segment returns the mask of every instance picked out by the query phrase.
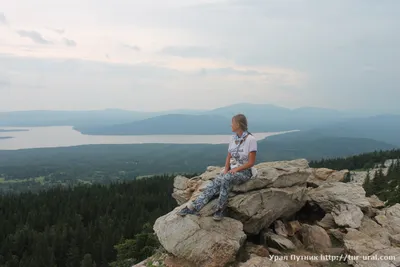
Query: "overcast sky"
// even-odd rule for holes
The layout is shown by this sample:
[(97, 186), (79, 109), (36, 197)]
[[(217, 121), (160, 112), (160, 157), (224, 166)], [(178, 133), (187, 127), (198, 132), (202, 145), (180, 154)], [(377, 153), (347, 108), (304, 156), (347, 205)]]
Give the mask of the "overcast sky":
[(149, 111), (186, 108), (195, 109), (208, 109), (241, 102), (266, 103), (292, 108), (306, 106), (346, 109), (376, 109), (385, 112), (399, 110), (400, 88), (400, 1), (395, 0), (193, 0), (117, 0), (12, 0), (0, 4), (0, 111), (43, 109), (80, 110), (112, 108)]

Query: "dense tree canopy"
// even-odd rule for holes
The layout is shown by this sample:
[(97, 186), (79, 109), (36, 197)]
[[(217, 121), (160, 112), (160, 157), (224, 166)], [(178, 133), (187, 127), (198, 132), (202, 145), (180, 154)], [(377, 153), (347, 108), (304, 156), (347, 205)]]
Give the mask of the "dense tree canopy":
[(0, 196), (0, 209), (1, 213), (0, 228), (0, 266), (11, 267), (17, 266), (32, 267), (55, 266), (59, 267), (94, 266), (109, 266), (113, 262), (121, 262), (122, 253), (117, 259), (117, 252), (123, 252), (127, 246), (134, 261), (139, 261), (150, 255), (158, 245), (151, 228), (157, 218), (167, 213), (176, 206), (176, 202), (171, 196), (173, 185), (173, 176), (164, 175), (156, 177), (106, 185), (82, 185), (71, 188), (63, 188), (59, 187), (37, 193), (25, 193)]

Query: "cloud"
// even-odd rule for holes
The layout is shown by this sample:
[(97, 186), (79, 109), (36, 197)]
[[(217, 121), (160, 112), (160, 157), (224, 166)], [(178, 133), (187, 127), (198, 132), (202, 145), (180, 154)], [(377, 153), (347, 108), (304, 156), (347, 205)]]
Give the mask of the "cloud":
[(78, 44), (73, 40), (65, 38), (63, 38), (64, 43), (68, 46), (70, 47), (74, 47)]
[(46, 28), (61, 35), (65, 33), (65, 29), (50, 28), (48, 27)]
[(270, 73), (247, 69), (242, 70), (226, 67), (228, 68), (204, 68), (200, 70), (200, 75), (238, 75), (253, 76), (257, 76), (270, 75)]
[[(1, 10), (9, 19), (18, 13), (18, 29), (37, 29), (47, 41), (58, 45), (40, 46), (28, 42), (5, 27), (0, 27), (0, 51), (24, 57), (30, 56), (44, 60), (29, 63), (41, 68), (46, 58), (70, 58), (117, 63), (151, 62), (153, 67), (146, 67), (146, 78), (132, 75), (140, 69), (113, 65), (103, 75), (115, 83), (126, 81), (124, 85), (112, 85), (105, 81), (109, 88), (120, 88), (131, 97), (130, 90), (136, 90), (144, 93), (132, 105), (142, 105), (147, 99), (144, 92), (161, 92), (154, 95), (179, 91), (178, 97), (200, 95), (200, 91), (208, 92), (209, 99), (188, 101), (180, 100), (187, 105), (211, 105), (213, 100), (235, 101), (234, 97), (225, 99), (221, 92), (234, 88), (240, 91), (254, 90), (254, 101), (269, 101), (275, 104), (294, 107), (305, 106), (316, 106), (332, 108), (377, 108), (398, 107), (400, 76), (400, 54), (398, 50), (400, 43), (400, 24), (398, 13), (400, 1), (344, 0), (326, 1), (304, 0), (201, 0), (138, 1), (122, 0), (123, 4), (116, 5), (109, 1), (97, 1), (95, 6), (82, 5), (80, 0), (59, 0), (47, 10), (39, 8), (49, 0), (20, 0), (18, 6), (6, 0)], [(48, 88), (64, 88), (64, 76), (76, 86), (88, 92), (102, 86), (90, 79), (100, 76), (96, 71), (84, 73), (93, 64), (86, 62), (76, 67), (83, 69), (75, 81), (68, 71), (60, 72), (57, 81), (42, 73), (31, 74), (22, 67), (23, 79), (50, 79), (52, 84)], [(66, 36), (63, 29), (59, 31), (41, 31), (42, 24), (68, 28), (68, 35), (80, 44), (69, 50), (62, 38)], [(75, 108), (87, 108), (97, 104), (88, 98), (82, 99)], [(103, 106), (114, 105), (113, 97), (104, 92)], [(168, 108), (166, 102), (153, 103), (149, 97), (149, 108)], [(62, 99), (51, 92), (51, 105), (63, 104)], [(170, 69), (179, 70), (179, 74), (173, 73), (174, 80), (169, 79)], [(17, 7), (25, 5), (27, 11), (22, 14)], [(11, 88), (16, 88), (17, 79), (11, 79)], [(304, 75), (306, 82), (301, 83), (297, 74)], [(26, 52), (22, 46), (28, 45), (32, 52)], [(48, 24), (48, 14), (52, 15), (52, 24)], [(127, 106), (125, 99), (121, 99), (121, 106)], [(282, 86), (288, 95), (282, 96)], [(157, 82), (154, 75), (162, 75)], [(69, 71), (70, 65), (62, 65)], [(15, 97), (14, 103), (21, 102)], [(37, 15), (29, 16), (30, 11)]]
[(10, 85), (11, 85), (9, 81), (5, 80), (0, 80), (0, 90), (3, 89), (10, 87)]
[(196, 58), (220, 58), (225, 56), (226, 52), (225, 50), (225, 52), (221, 49), (214, 48), (202, 46), (168, 46), (163, 48), (160, 52), (163, 54), (187, 58), (193, 57)]
[(0, 26), (2, 24), (7, 25), (8, 23), (6, 18), (4, 14), (5, 13), (0, 13)]
[(25, 37), (30, 39), (34, 42), (38, 44), (51, 44), (53, 43), (45, 39), (44, 38), (41, 34), (35, 31), (18, 30), (17, 32), (21, 37)]
[[(190, 71), (184, 71), (147, 63), (129, 64), (120, 64), (72, 59), (49, 59), (29, 57), (0, 56), (0, 74), (2, 65), (7, 74), (14, 73), (11, 81), (10, 94), (6, 94), (2, 99), (4, 102), (3, 109), (11, 110), (44, 109), (99, 109), (111, 106), (118, 102), (118, 108), (144, 110), (160, 110), (190, 107), (198, 109), (211, 108), (242, 101), (259, 102), (263, 99), (276, 100), (283, 99), (285, 92), (278, 90), (282, 85), (279, 81), (271, 83), (262, 79), (257, 79), (257, 73), (244, 69), (207, 69), (208, 75), (202, 76)], [(38, 85), (35, 89), (25, 85)], [(171, 95), (175, 97), (170, 101), (166, 101)], [(29, 99), (37, 99), (30, 102)]]
[(138, 52), (142, 50), (141, 49), (139, 46), (135, 45), (130, 45), (124, 44), (123, 46), (127, 48)]

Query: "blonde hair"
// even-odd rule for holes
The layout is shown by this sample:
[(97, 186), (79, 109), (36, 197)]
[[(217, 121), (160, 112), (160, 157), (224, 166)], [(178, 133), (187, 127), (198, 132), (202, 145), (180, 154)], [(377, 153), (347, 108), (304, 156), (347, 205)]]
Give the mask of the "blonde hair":
[(233, 119), (239, 124), (239, 128), (240, 127), (242, 131), (248, 131), (248, 125), (246, 116), (242, 114), (238, 114), (234, 116), (233, 115)]

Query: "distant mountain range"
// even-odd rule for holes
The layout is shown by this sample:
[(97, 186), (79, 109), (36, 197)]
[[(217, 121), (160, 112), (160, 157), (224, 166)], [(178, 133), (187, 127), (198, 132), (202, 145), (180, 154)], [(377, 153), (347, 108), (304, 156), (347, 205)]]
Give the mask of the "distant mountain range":
[(197, 115), (175, 114), (168, 115), (163, 115), (128, 123), (109, 126), (91, 127), (77, 127), (76, 129), (84, 134), (117, 135), (143, 135), (166, 134), (227, 134), (230, 126), (230, 121), (225, 117), (217, 115)]
[(290, 109), (267, 104), (257, 104), (241, 103), (210, 110), (173, 110), (158, 112), (142, 112), (117, 109), (113, 109), (86, 111), (30, 111), (0, 112), (0, 126), (17, 127), (42, 126), (76, 126), (77, 128), (84, 127), (102, 127), (114, 125), (127, 124), (134, 122), (164, 115), (209, 115), (222, 116), (227, 118), (229, 123), (232, 116), (238, 113), (244, 113), (248, 118), (251, 125), (260, 121), (271, 129), (284, 130), (291, 130), (299, 127), (303, 129), (311, 126), (313, 127), (325, 123), (337, 122), (343, 119), (361, 116), (357, 113), (353, 112), (343, 112), (334, 110), (317, 108), (308, 108)]
[(349, 138), (363, 138), (370, 139), (395, 145), (396, 146), (400, 146), (400, 115), (380, 115), (366, 118), (350, 119), (346, 121), (330, 125), (299, 132), (295, 132), (290, 134), (270, 136), (268, 139), (276, 141), (287, 142), (295, 142), (312, 141), (328, 137)]
[(159, 112), (143, 112), (114, 109), (87, 111), (25, 111), (0, 113), (0, 127), (56, 126), (73, 126), (75, 130), (79, 131), (84, 134), (95, 135), (137, 135), (192, 134), (231, 134), (230, 125), (232, 116), (238, 113), (242, 113), (246, 115), (249, 121), (249, 131), (254, 132), (274, 132), (296, 130), (302, 130), (299, 132), (275, 136), (267, 139), (286, 142), (307, 142), (335, 137), (342, 138), (364, 138), (379, 141), (391, 145), (400, 146), (400, 115), (379, 115), (371, 116), (370, 114), (354, 112), (345, 112), (337, 110), (307, 107), (295, 109), (290, 109), (267, 104), (257, 104), (241, 103), (210, 110), (179, 110)]

